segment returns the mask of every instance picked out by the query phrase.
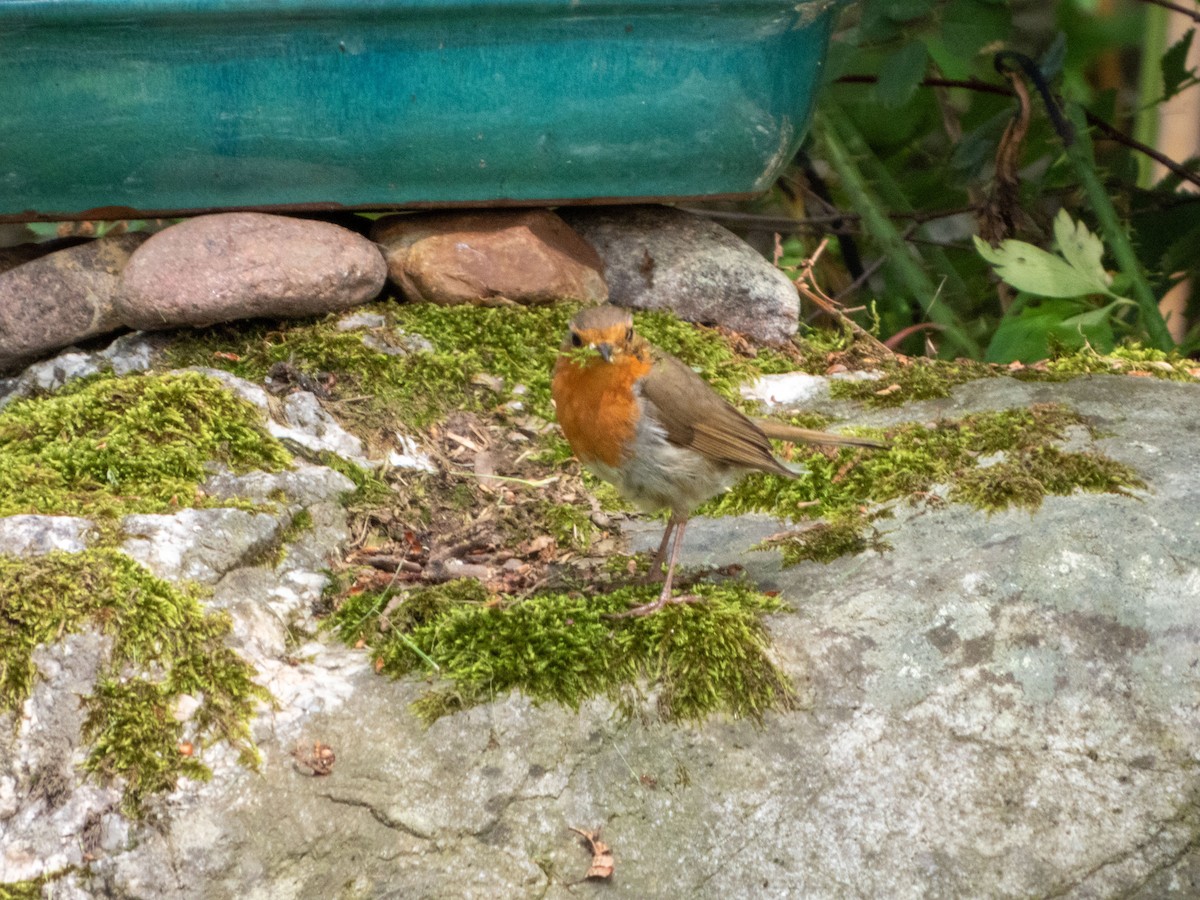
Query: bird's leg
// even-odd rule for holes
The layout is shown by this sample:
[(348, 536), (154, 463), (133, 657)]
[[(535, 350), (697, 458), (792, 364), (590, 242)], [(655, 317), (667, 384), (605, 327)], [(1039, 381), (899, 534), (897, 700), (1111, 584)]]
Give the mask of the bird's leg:
[(691, 603), (702, 599), (695, 595), (671, 596), (674, 575), (681, 549), (687, 522), (687, 517), (677, 517), (672, 513), (672, 520), (675, 524), (673, 545), (663, 587), (658, 599), (654, 602), (634, 607), (622, 613), (616, 614), (613, 618), (647, 615), (658, 611), (668, 604)]
[(643, 579), (643, 583), (649, 583), (663, 577), (663, 567), (670, 538), (676, 527), (678, 521), (673, 511), (664, 530), (663, 537), (646, 574)]

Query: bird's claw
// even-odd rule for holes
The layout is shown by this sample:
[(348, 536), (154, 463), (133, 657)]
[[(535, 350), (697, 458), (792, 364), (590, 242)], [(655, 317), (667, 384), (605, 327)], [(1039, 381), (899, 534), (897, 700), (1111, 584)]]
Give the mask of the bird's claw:
[(666, 605), (689, 604), (702, 601), (703, 597), (696, 595), (680, 595), (672, 597), (661, 597), (654, 602), (640, 605), (620, 613), (606, 614), (603, 618), (616, 619), (634, 617), (640, 617), (652, 614), (660, 610)]

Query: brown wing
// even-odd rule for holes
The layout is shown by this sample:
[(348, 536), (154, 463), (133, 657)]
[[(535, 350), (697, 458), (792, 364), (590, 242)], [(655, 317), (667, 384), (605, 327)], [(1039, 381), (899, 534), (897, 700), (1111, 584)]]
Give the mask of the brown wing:
[(768, 439), (757, 426), (716, 393), (700, 376), (671, 355), (657, 350), (651, 371), (638, 382), (643, 400), (655, 408), (656, 417), (663, 425), (671, 442), (694, 450), (713, 460), (730, 465), (794, 477), (793, 473), (774, 458)]

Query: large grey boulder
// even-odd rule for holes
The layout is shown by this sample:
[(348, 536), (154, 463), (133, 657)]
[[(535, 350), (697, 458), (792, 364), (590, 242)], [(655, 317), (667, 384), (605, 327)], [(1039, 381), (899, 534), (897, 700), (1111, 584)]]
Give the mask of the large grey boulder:
[[(950, 399), (855, 416), (871, 425), (1054, 401), (1093, 417), (1104, 434), (1093, 447), (1136, 468), (1148, 486), (1135, 496), (1081, 494), (1047, 499), (1040, 510), (986, 514), (958, 504), (897, 505), (894, 519), (880, 521), (893, 550), (782, 570), (776, 555), (745, 550), (779, 525), (763, 518), (695, 522), (685, 549), (689, 564), (742, 562), (751, 578), (780, 592), (793, 609), (770, 618), (775, 656), (799, 686), (804, 707), (763, 723), (716, 720), (694, 727), (618, 717), (608, 702), (592, 701), (576, 712), (507, 695), (424, 728), (407, 708), (428, 684), (377, 677), (365, 656), (315, 640), (285, 649), (270, 633), (245, 645), (288, 656), (260, 664), (280, 703), (254, 725), (265, 758), (258, 774), (222, 765), (212, 783), (185, 785), (157, 805), (153, 821), (131, 827), (124, 841), (111, 821), (91, 860), (43, 888), (43, 896), (156, 898), (397, 897), (575, 898), (595, 892), (630, 898), (1196, 897), (1200, 891), (1200, 631), (1200, 386), (1107, 376), (1049, 385), (997, 379), (960, 386)], [(263, 571), (242, 568), (225, 575), (213, 600), (232, 610), (277, 596)], [(601, 829), (617, 867), (609, 885), (580, 884), (591, 858), (570, 828)], [(24, 812), (9, 812), (0, 778), (0, 851), (38, 852), (15, 829)], [(337, 754), (330, 774), (316, 777), (292, 756), (320, 742)], [(659, 530), (640, 526), (636, 540), (653, 546)], [(321, 554), (315, 542), (303, 554), (309, 572)]]

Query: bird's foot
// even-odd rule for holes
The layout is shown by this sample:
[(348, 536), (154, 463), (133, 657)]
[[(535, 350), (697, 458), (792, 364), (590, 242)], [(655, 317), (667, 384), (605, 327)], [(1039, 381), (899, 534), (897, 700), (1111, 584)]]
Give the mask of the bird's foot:
[(653, 602), (633, 607), (621, 613), (609, 614), (604, 617), (614, 619), (633, 617), (641, 617), (655, 613), (668, 605), (696, 603), (702, 601), (704, 597), (694, 595), (661, 596)]
[(662, 582), (665, 576), (664, 570), (661, 564), (656, 566), (652, 565), (646, 572), (642, 574), (636, 579), (637, 583), (645, 585)]

